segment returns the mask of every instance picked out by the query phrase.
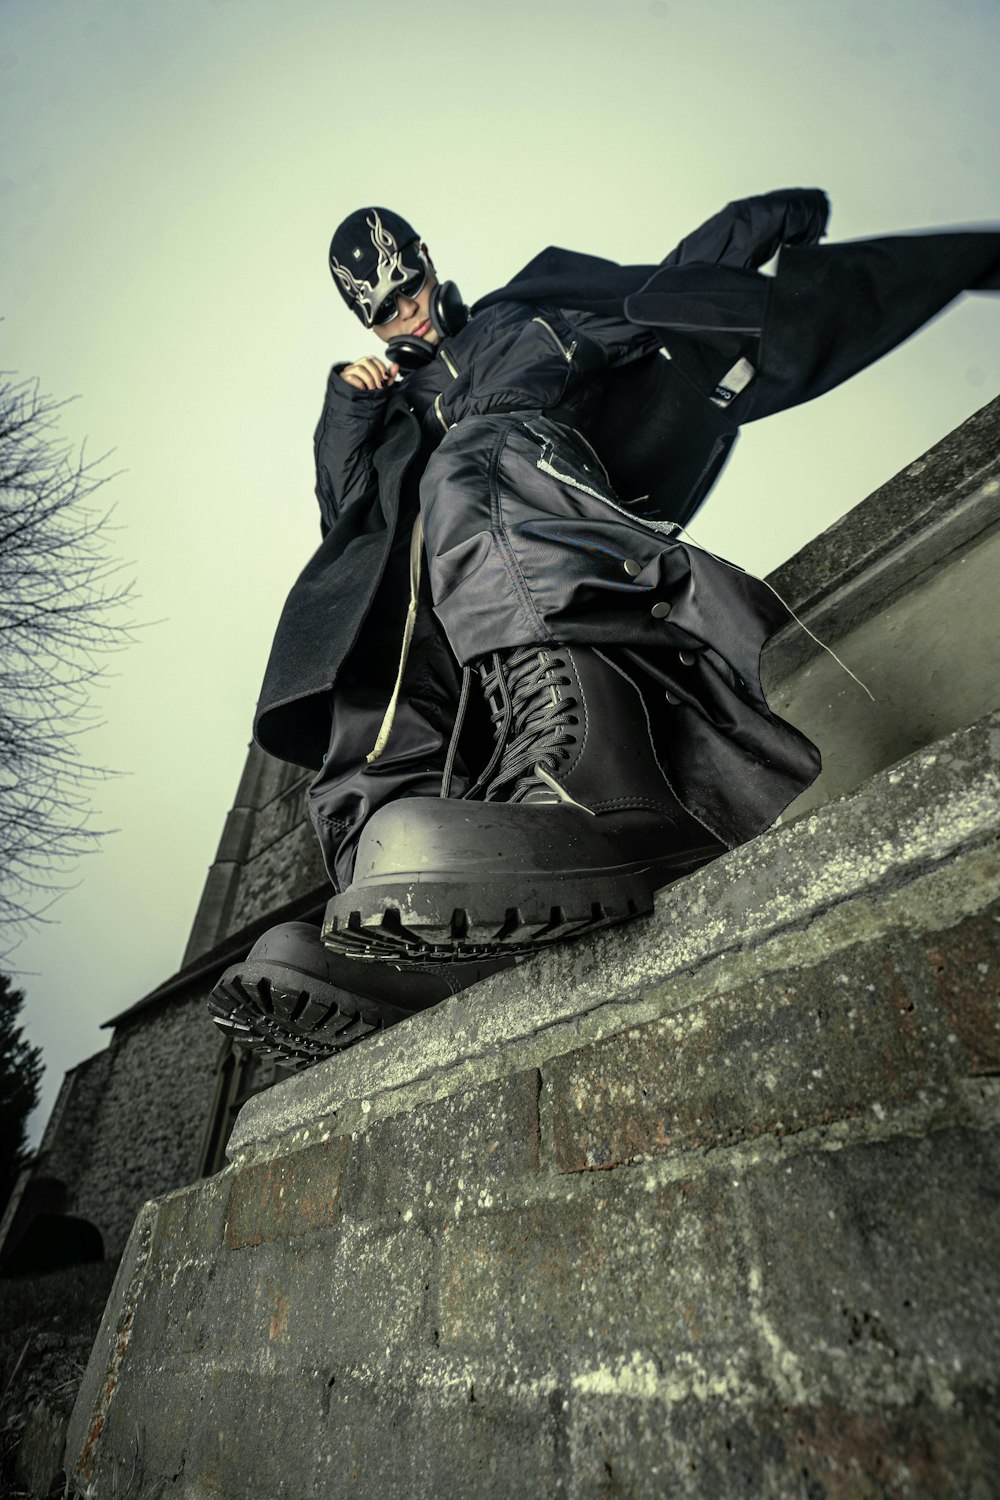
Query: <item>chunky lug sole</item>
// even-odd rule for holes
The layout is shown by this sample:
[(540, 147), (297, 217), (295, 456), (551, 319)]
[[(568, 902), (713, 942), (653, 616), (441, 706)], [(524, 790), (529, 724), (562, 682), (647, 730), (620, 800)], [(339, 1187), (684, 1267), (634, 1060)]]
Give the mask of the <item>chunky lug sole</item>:
[(223, 1033), (244, 1047), (268, 1056), (278, 1056), (286, 1067), (298, 1071), (333, 1056), (388, 1025), (407, 1018), (413, 1011), (348, 993), (322, 979), (267, 960), (259, 962), (249, 960), (227, 969), (212, 991), (207, 1010)]
[(443, 972), (402, 962), (376, 965), (329, 952), (320, 944), (318, 928), (309, 924), (285, 923), (263, 935), (243, 962), (227, 969), (212, 992), (207, 1008), (218, 1026), (228, 1037), (251, 1050), (280, 1058), (284, 1066), (298, 1070), (337, 1054), (374, 1033), (445, 1000), (514, 962), (513, 956), (494, 956), (484, 963), (449, 963)]
[(361, 837), (352, 886), (329, 901), (321, 939), (332, 951), (361, 958), (431, 964), (520, 955), (651, 912), (655, 891), (722, 853), (719, 845), (659, 852), (629, 861), (586, 812), (570, 807), (415, 799), (388, 805), (373, 816)]

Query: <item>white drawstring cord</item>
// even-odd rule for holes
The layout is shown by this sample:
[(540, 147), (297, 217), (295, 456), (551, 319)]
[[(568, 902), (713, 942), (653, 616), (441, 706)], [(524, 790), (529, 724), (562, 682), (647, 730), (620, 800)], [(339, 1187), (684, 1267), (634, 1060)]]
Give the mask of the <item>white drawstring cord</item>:
[[(842, 660), (831, 647), (818, 638), (815, 634), (796, 614), (767, 579), (757, 579), (776, 597), (797, 625), (851, 677), (873, 702), (877, 701), (868, 687)], [(746, 572), (722, 557), (712, 553), (701, 545), (685, 527), (675, 523), (677, 532), (686, 536), (691, 543), (714, 558), (737, 571)], [(748, 574), (753, 578), (757, 575)]]
[(365, 759), (369, 764), (381, 757), (389, 738), (399, 698), (408, 655), (415, 627), (420, 583), (423, 543), (422, 516), (418, 513), (411, 535), (409, 560), (410, 600), (405, 623), (399, 664), (394, 689), (374, 746)]

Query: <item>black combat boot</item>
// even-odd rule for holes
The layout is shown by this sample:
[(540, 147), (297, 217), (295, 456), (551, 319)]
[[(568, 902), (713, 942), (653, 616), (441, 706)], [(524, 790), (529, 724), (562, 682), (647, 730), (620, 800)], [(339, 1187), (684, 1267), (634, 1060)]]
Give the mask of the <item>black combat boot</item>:
[(360, 840), (352, 884), (328, 904), (322, 940), (340, 952), (428, 962), (509, 952), (521, 953), (652, 909), (654, 891), (723, 852), (726, 846), (680, 805), (659, 762), (639, 681), (609, 655), (592, 647), (521, 647), (494, 654), (477, 668), (494, 725), (494, 753), (478, 781), (462, 799), (405, 799), (381, 808), (367, 823)]
[(288, 922), (268, 930), (256, 943), (244, 961), (227, 969), (212, 992), (207, 1009), (223, 1032), (241, 1045), (268, 1055), (278, 1055), (287, 1068), (300, 1070), (337, 1053), (375, 1032), (434, 1005), (515, 961), (513, 955), (501, 955), (486, 962), (449, 963), (446, 968), (391, 966), (339, 955), (322, 946), (318, 927), (302, 922)]

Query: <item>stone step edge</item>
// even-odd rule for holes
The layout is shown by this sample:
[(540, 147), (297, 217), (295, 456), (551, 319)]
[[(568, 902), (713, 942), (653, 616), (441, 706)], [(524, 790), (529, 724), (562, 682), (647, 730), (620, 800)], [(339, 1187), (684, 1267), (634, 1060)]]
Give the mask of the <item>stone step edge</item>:
[(370, 1115), (375, 1100), (411, 1087), (439, 1098), (509, 1072), (514, 1044), (557, 1027), (571, 1029), (596, 1008), (627, 999), (691, 973), (726, 953), (743, 954), (782, 934), (805, 928), (823, 914), (859, 897), (890, 893), (1000, 836), (1000, 711), (883, 771), (859, 790), (786, 827), (777, 827), (660, 893), (654, 915), (602, 934), (559, 946), (270, 1089), (248, 1101), (237, 1118), (227, 1153), (233, 1161), (286, 1134), (293, 1150), (302, 1129), (344, 1113)]
[(953, 504), (946, 511), (929, 517), (922, 529), (901, 537), (890, 547), (867, 560), (866, 564), (803, 604), (786, 601), (813, 635), (794, 620), (781, 628), (769, 641), (762, 656), (762, 674), (768, 695), (780, 691), (781, 684), (822, 653), (823, 645), (833, 645), (866, 621), (992, 536), (1000, 526), (1000, 456), (970, 484), (959, 487)]
[(1000, 471), (1000, 397), (995, 397), (958, 427), (859, 502), (819, 535), (809, 541), (768, 576), (768, 580), (799, 613), (812, 608), (841, 586), (846, 586), (904, 545), (950, 516)]

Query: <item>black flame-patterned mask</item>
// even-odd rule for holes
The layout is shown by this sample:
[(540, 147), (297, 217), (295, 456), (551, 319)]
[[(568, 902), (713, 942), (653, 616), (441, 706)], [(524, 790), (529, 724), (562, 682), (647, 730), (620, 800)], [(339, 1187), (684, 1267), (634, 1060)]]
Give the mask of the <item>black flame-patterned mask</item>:
[(368, 329), (372, 327), (378, 310), (386, 297), (420, 274), (423, 268), (417, 253), (419, 237), (410, 224), (399, 215), (387, 209), (371, 207), (357, 210), (346, 218), (335, 231), (330, 244), (329, 263), (334, 280), (345, 301)]

